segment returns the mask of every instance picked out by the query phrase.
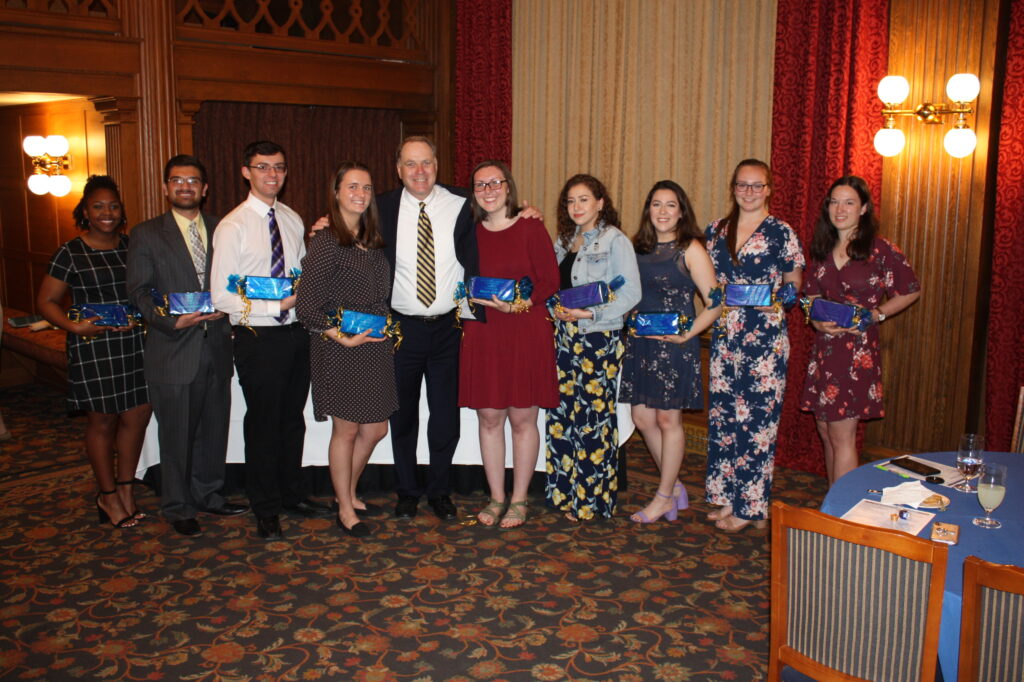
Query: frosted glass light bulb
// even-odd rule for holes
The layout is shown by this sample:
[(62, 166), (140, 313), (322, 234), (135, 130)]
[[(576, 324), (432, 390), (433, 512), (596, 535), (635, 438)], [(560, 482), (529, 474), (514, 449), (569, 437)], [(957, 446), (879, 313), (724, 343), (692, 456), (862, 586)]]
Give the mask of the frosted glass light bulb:
[(62, 197), (66, 195), (70, 192), (72, 185), (71, 179), (63, 175), (50, 176), (49, 190), (51, 194), (57, 197)]
[(877, 152), (881, 155), (887, 157), (895, 156), (901, 152), (905, 145), (905, 136), (902, 130), (894, 128), (883, 128), (878, 131), (874, 137), (874, 146)]
[(23, 145), (23, 149), (27, 155), (34, 157), (40, 156), (44, 154), (46, 150), (46, 144), (45, 140), (42, 136), (34, 135), (24, 137)]
[(970, 128), (953, 128), (946, 133), (943, 144), (946, 152), (955, 158), (963, 158), (969, 155), (975, 150), (977, 142), (976, 134)]
[(910, 86), (908, 81), (904, 77), (895, 75), (889, 75), (880, 80), (877, 89), (878, 96), (883, 103), (890, 104), (897, 104), (902, 102), (908, 97), (910, 90)]
[(63, 135), (50, 135), (45, 140), (45, 145), (46, 153), (52, 157), (58, 157), (63, 156), (68, 153), (69, 147), (69, 142)]
[(40, 196), (48, 193), (50, 189), (50, 177), (42, 174), (33, 174), (28, 179), (28, 188), (32, 193)]
[(952, 75), (946, 84), (946, 92), (948, 97), (955, 102), (969, 102), (974, 100), (978, 95), (980, 91), (980, 81), (976, 75), (969, 73), (961, 73)]

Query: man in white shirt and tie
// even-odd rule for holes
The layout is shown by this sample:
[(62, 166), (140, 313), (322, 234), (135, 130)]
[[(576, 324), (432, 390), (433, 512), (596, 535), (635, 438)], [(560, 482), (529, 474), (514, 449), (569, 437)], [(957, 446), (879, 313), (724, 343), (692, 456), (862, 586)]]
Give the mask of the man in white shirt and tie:
[(226, 289), (230, 275), (285, 277), (298, 268), (305, 253), (303, 222), (297, 213), (276, 199), (285, 184), (288, 169), (283, 149), (274, 142), (261, 141), (248, 144), (243, 155), (242, 175), (249, 182), (251, 191), (246, 200), (223, 218), (214, 236), (211, 290), (216, 309), (230, 314), (234, 335), (234, 360), (246, 405), (244, 425), (246, 468), (246, 491), (257, 522), (257, 534), (264, 539), (282, 537), (279, 516), (285, 508), (306, 516), (329, 512), (327, 506), (305, 499), (301, 481), (301, 465), (305, 426), (303, 411), (309, 388), (309, 340), (307, 331), (299, 324), (294, 313), (295, 293), (281, 300), (252, 300), (246, 303), (239, 294)]

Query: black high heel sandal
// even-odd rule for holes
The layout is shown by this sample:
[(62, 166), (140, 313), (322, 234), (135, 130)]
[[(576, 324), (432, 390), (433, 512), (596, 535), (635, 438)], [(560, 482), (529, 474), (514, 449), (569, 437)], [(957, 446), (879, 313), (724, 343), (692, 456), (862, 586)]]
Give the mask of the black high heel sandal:
[(109, 515), (99, 504), (100, 497), (106, 495), (114, 495), (118, 492), (116, 490), (106, 491), (101, 491), (96, 495), (95, 499), (98, 515), (99, 523), (103, 524), (108, 523), (115, 528), (122, 529), (120, 528), (134, 527), (138, 521), (132, 515), (128, 515), (116, 523), (112, 521)]
[[(129, 512), (132, 519), (140, 520), (146, 517), (146, 514), (137, 508), (134, 512)], [(135, 481), (133, 479), (126, 481), (115, 481), (115, 486), (133, 485)], [(133, 503), (134, 505), (134, 498)]]

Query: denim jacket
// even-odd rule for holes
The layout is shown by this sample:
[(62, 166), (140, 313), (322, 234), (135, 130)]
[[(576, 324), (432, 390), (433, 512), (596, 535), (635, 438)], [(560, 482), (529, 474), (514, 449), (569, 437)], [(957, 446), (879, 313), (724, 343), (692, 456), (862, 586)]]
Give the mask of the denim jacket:
[[(639, 303), (641, 296), (641, 287), (638, 267), (632, 243), (618, 228), (601, 224), (584, 234), (584, 240), (579, 250), (571, 272), (573, 286), (579, 286), (598, 281), (609, 282), (618, 275), (625, 277), (625, 284), (615, 291), (615, 300), (589, 308), (594, 315), (593, 319), (580, 319), (577, 323), (581, 333), (587, 333), (619, 330), (623, 327), (624, 316)], [(567, 252), (558, 239), (555, 243), (556, 260), (561, 263)], [(578, 229), (570, 244), (580, 235)]]

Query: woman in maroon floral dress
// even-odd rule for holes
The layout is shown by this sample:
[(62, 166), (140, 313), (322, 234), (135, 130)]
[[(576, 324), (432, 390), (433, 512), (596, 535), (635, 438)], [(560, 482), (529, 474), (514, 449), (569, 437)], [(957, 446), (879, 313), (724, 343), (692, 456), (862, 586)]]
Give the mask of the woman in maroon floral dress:
[(844, 176), (833, 183), (824, 202), (812, 241), (804, 291), (809, 298), (821, 297), (831, 301), (856, 305), (871, 311), (872, 324), (863, 333), (854, 328), (840, 328), (833, 322), (810, 322), (817, 333), (808, 368), (801, 408), (814, 414), (825, 453), (826, 467), (830, 484), (858, 465), (856, 434), (858, 420), (883, 418), (879, 325), (911, 305), (920, 295), (920, 285), (905, 256), (896, 246), (878, 235), (878, 220), (866, 181), (856, 176)]

